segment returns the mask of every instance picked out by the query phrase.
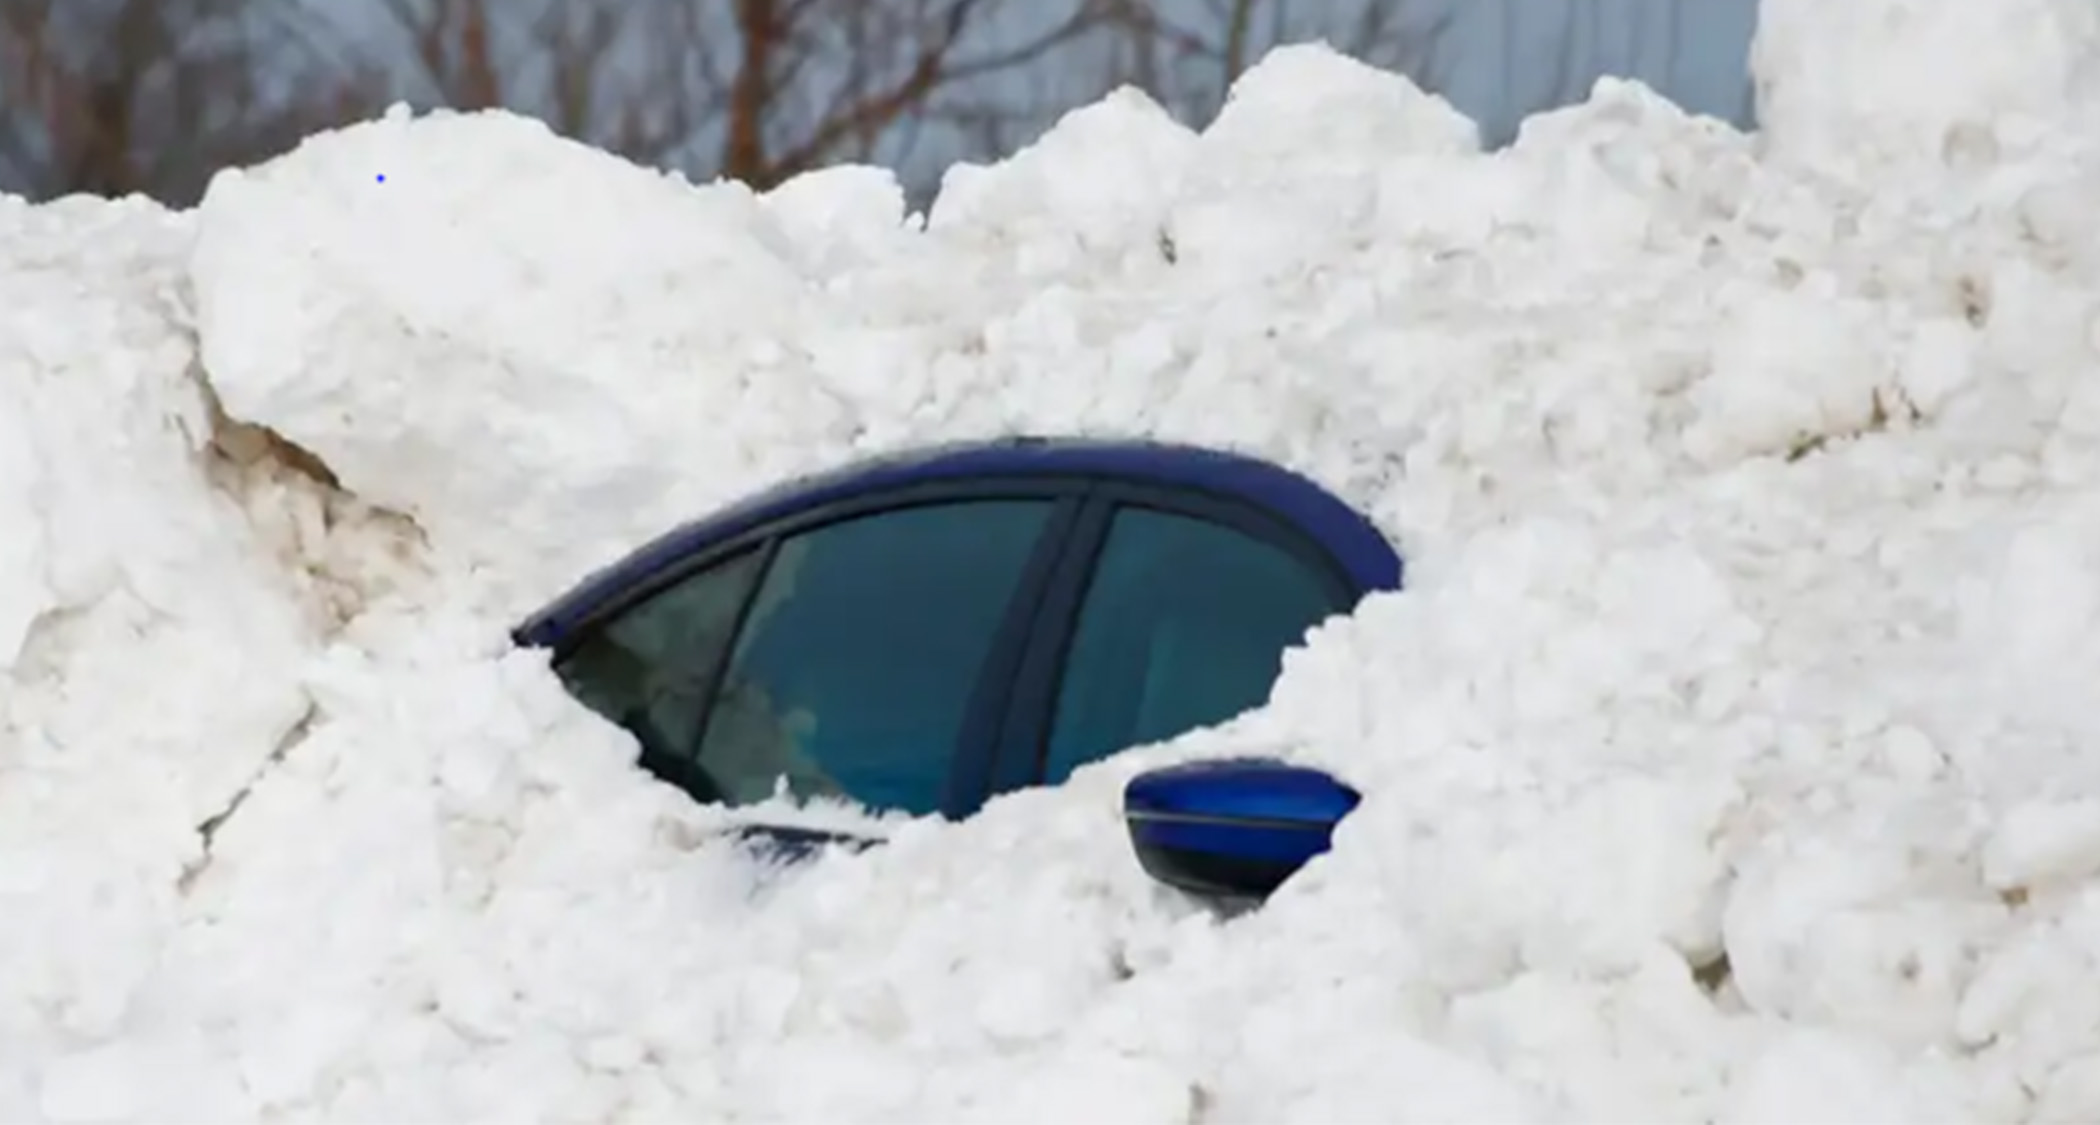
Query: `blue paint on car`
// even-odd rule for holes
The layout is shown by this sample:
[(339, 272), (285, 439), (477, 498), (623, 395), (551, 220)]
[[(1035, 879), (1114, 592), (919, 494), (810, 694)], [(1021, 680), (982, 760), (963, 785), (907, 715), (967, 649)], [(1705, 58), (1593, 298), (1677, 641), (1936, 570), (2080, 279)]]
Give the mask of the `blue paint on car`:
[(958, 479), (1079, 476), (1143, 481), (1184, 486), (1250, 501), (1288, 520), (1322, 545), (1362, 591), (1399, 589), (1403, 579), (1403, 562), (1385, 535), (1362, 515), (1308, 479), (1270, 463), (1235, 453), (1165, 442), (1069, 438), (1016, 438), (938, 446), (858, 462), (776, 486), (714, 514), (679, 526), (590, 577), (519, 626), (513, 637), (522, 646), (560, 648), (573, 628), (605, 602), (712, 545), (788, 514), (896, 487)]

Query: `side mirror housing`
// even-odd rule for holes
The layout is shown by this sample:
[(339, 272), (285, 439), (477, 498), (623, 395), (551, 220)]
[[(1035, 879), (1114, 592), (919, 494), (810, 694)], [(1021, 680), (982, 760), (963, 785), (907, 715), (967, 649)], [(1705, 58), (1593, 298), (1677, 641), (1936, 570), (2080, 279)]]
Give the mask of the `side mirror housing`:
[(1362, 800), (1357, 791), (1322, 771), (1261, 758), (1189, 762), (1144, 772), (1127, 783), (1124, 796), (1125, 820), (1139, 864), (1155, 879), (1190, 893), (1218, 899), (1263, 899), (1331, 844), (1333, 828)]

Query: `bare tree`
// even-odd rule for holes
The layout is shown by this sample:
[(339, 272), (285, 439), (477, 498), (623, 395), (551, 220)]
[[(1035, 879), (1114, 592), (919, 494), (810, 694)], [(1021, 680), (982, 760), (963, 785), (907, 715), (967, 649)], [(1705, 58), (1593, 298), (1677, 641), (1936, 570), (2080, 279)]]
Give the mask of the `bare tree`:
[(305, 132), (357, 114), (365, 106), (349, 76), (332, 69), (286, 19), (286, 8), (228, 0), (0, 0), (0, 188), (42, 199), (77, 192), (114, 196), (142, 192), (176, 204), (192, 203), (216, 168), (266, 157), (291, 145)]
[(805, 170), (844, 159), (910, 165), (924, 127), (953, 105), (1033, 66), (1055, 65), (1054, 53), (1104, 21), (1106, 0), (563, 0), (504, 0), (505, 20), (492, 18), (493, 0), (385, 0), (403, 44), (414, 65), (401, 78), (408, 100), (464, 108), (503, 107), (540, 116), (559, 131), (646, 162), (768, 187)]
[(953, 161), (1003, 156), (1044, 130), (1061, 113), (1127, 83), (1141, 87), (1191, 125), (1207, 123), (1235, 79), (1275, 44), (1315, 39), (1422, 79), (1454, 5), (1392, 0), (500, 0), (0, 0), (0, 187), (41, 195), (143, 191), (180, 204), (193, 200), (216, 168), (280, 152), (304, 133), (374, 113), (390, 100), (467, 109), (501, 107), (539, 117), (561, 132), (644, 163), (768, 187), (816, 166), (847, 160), (892, 166), (921, 199)]

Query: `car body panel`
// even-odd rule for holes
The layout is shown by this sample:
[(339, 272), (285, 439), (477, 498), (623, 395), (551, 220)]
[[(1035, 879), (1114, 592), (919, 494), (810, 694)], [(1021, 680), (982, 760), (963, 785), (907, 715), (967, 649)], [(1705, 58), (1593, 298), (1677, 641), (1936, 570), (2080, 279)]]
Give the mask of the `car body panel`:
[(652, 584), (699, 553), (799, 512), (924, 484), (972, 480), (1069, 478), (1138, 481), (1237, 498), (1270, 512), (1317, 541), (1362, 591), (1399, 588), (1402, 580), (1402, 560), (1382, 533), (1359, 513), (1308, 479), (1258, 459), (1199, 447), (1147, 441), (1020, 438), (939, 446), (858, 462), (773, 487), (714, 514), (677, 527), (589, 577), (520, 625), (512, 635), (521, 646), (560, 649), (574, 631), (632, 588)]

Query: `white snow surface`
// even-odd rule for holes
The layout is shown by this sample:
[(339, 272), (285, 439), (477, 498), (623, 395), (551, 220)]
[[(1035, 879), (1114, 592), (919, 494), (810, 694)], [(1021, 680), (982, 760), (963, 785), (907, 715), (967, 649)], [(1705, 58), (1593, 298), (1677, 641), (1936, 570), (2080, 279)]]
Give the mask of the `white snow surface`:
[[(1469, 124), (1404, 81), (1310, 46), (1268, 57), (1201, 136), (1127, 92), (1076, 112), (1011, 161), (957, 171), (923, 223), (883, 172), (827, 170), (763, 195), (646, 172), (505, 114), (389, 116), (218, 181), (194, 213), (132, 201), (0, 206), (0, 1120), (1507, 1122), (2094, 1121), (2100, 1100), (2100, 252), (2095, 13), (2085, 0), (1766, 0), (1756, 62), (1767, 130), (1748, 138), (1617, 82), (1483, 156)], [(1258, 452), (1312, 475), (1372, 512), (1410, 559), (1410, 587), (1313, 632), (1263, 710), (998, 802), (967, 823), (907, 822), (877, 851), (774, 872), (721, 841), (725, 812), (694, 807), (636, 770), (632, 740), (567, 699), (538, 657), (503, 641), (517, 614), (665, 526), (786, 475), (913, 443), (1019, 431), (1155, 435)], [(1145, 879), (1125, 849), (1119, 785), (1144, 764), (1250, 751), (1326, 765), (1367, 792), (1334, 849), (1260, 911), (1226, 920)]]

